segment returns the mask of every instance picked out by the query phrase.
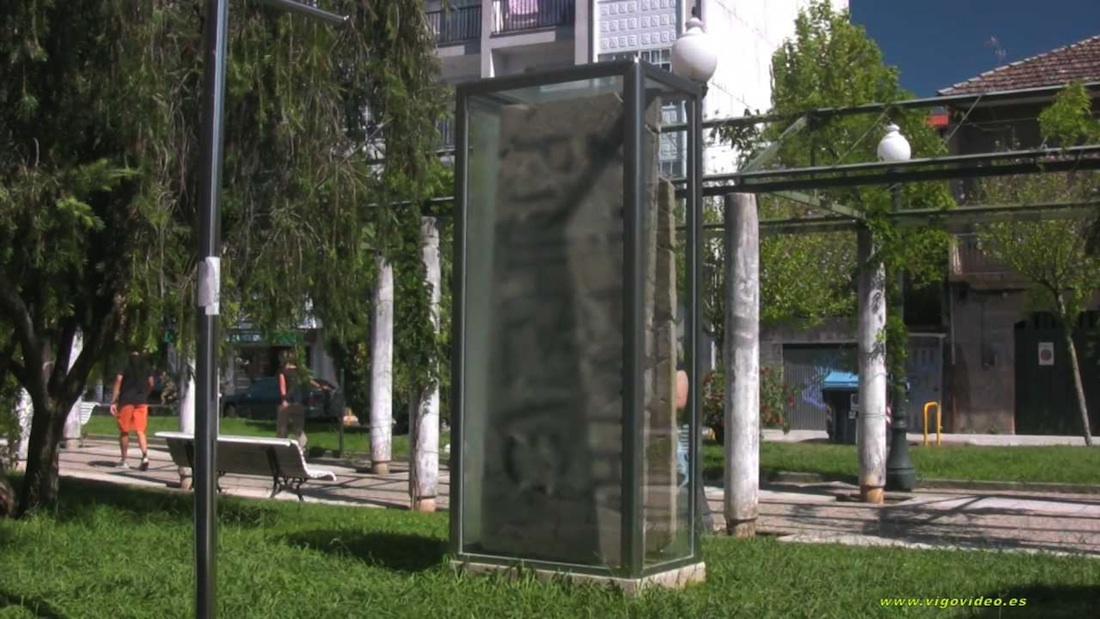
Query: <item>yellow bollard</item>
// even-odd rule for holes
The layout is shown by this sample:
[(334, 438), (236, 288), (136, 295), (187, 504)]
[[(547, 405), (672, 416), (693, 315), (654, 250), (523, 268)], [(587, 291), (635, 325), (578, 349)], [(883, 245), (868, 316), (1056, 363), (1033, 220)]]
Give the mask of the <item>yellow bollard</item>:
[(929, 410), (934, 407), (936, 411), (935, 422), (936, 420), (936, 446), (940, 446), (942, 441), (942, 412), (939, 402), (931, 401), (925, 404), (923, 410), (923, 445), (928, 446), (928, 420)]

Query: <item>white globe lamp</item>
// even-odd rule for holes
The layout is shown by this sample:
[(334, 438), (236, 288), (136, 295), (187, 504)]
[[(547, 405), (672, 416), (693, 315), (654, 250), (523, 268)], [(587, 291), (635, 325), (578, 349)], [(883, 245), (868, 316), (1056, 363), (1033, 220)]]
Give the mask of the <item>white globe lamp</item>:
[(706, 84), (714, 74), (717, 68), (718, 56), (717, 50), (713, 40), (705, 31), (702, 20), (693, 17), (686, 22), (686, 30), (676, 41), (671, 50), (671, 69), (674, 74), (698, 83)]
[(900, 128), (895, 124), (890, 123), (886, 128), (887, 133), (881, 140), (878, 145), (877, 150), (878, 157), (880, 161), (890, 163), (898, 163), (910, 160), (911, 156), (911, 148), (909, 142), (900, 132)]

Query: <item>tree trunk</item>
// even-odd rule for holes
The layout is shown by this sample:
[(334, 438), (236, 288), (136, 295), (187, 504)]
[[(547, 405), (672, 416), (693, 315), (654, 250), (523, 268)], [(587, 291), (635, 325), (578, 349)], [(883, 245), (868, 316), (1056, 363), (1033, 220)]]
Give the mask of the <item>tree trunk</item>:
[[(179, 404), (179, 431), (193, 436), (195, 429), (195, 413), (196, 409), (195, 390), (195, 375), (194, 362), (189, 356), (179, 355), (179, 362), (178, 400)], [(186, 490), (191, 488), (193, 476), (193, 472), (190, 467), (179, 467), (178, 471), (180, 479), (180, 488)]]
[(378, 260), (378, 281), (375, 288), (371, 359), (371, 403), (370, 422), (372, 471), (376, 474), (387, 474), (392, 457), (391, 447), (393, 418), (392, 413), (392, 381), (394, 306), (393, 266), (381, 256)]
[(1092, 446), (1093, 444), (1086, 399), (1082, 382), (1078, 357), (1074, 341), (1072, 324), (1067, 315), (1067, 309), (1059, 294), (1057, 298), (1057, 308), (1062, 320), (1064, 336), (1070, 363), (1079, 415), (1082, 425), (1084, 438), (1086, 446)]
[[(439, 414), (440, 398), (438, 382), (433, 380), (433, 384), (421, 399), (416, 415), (410, 422), (412, 437), (412, 452), (410, 460), (410, 493), (412, 509), (424, 512), (435, 512), (439, 467)], [(423, 218), (421, 229), (423, 259), (426, 269), (426, 275), (430, 289), (430, 313), (434, 337), (438, 336), (440, 326), (441, 272), (439, 244), (439, 234), (435, 218)]]
[(0, 458), (0, 518), (5, 518), (10, 517), (14, 513), (16, 505), (16, 499), (14, 490), (7, 476), (4, 458)]
[(27, 464), (17, 516), (22, 517), (40, 508), (54, 505), (58, 497), (59, 479), (59, 447), (63, 432), (65, 419), (70, 403), (56, 401), (48, 397), (43, 388), (39, 394), (31, 393), (34, 411), (28, 449)]
[(884, 499), (886, 444), (885, 411), (886, 407), (886, 382), (884, 329), (886, 320), (885, 272), (881, 260), (873, 257), (874, 249), (871, 231), (862, 227), (858, 233), (857, 261), (860, 266), (858, 286), (858, 310), (859, 316), (858, 339), (859, 390), (858, 435), (859, 463), (859, 480), (861, 499), (869, 503), (882, 503)]
[(725, 199), (725, 228), (726, 232), (725, 275), (726, 302), (725, 307), (724, 349), (726, 438), (724, 447), (727, 465), (725, 471), (725, 514), (728, 533), (737, 537), (754, 537), (758, 511), (759, 489), (760, 386), (759, 365), (759, 247), (758, 218), (755, 196), (748, 194), (735, 194)]
[[(22, 430), (19, 439), (15, 444), (8, 443), (0, 451), (0, 518), (10, 517), (14, 513), (16, 505), (16, 497), (15, 492), (8, 478), (6, 469), (8, 463), (12, 461), (13, 450), (18, 450), (22, 439)], [(7, 400), (2, 393), (7, 382), (10, 361), (14, 353), (14, 345), (0, 353), (0, 404), (7, 405)], [(0, 411), (0, 415), (5, 414)]]

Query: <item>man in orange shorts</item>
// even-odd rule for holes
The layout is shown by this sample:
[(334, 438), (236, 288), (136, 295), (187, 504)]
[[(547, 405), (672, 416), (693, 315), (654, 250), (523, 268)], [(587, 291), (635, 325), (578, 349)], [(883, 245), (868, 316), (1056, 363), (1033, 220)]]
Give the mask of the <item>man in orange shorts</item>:
[(116, 377), (114, 385), (110, 412), (116, 419), (120, 433), (119, 441), (121, 453), (119, 468), (128, 468), (127, 460), (130, 431), (136, 432), (142, 456), (140, 470), (144, 471), (148, 469), (149, 464), (146, 433), (148, 409), (148, 395), (152, 389), (154, 380), (148, 364), (138, 351), (132, 351), (129, 355), (125, 367)]

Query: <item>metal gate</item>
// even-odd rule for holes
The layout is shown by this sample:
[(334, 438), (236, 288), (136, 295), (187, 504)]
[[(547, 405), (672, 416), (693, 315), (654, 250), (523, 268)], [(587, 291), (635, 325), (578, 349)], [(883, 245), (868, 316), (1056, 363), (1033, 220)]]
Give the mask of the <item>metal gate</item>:
[(784, 345), (783, 350), (784, 383), (794, 392), (794, 405), (789, 411), (792, 430), (825, 430), (825, 404), (822, 398), (821, 385), (824, 378), (832, 371), (857, 372), (856, 349), (854, 345)]
[[(1063, 331), (1050, 313), (1041, 312), (1015, 324), (1015, 433), (1020, 434), (1047, 435), (1080, 435), (1082, 431), (1080, 424), (1072, 372)], [(1085, 315), (1074, 336), (1082, 380), (1084, 386), (1092, 431), (1097, 432), (1100, 427), (1100, 348), (1094, 323), (1096, 319), (1093, 312)]]
[[(924, 428), (923, 423), (923, 408), (925, 403), (934, 401), (940, 404), (941, 410), (944, 405), (942, 397), (944, 346), (944, 334), (910, 334), (906, 362), (906, 375), (910, 389), (907, 410), (908, 427), (910, 432), (922, 432)], [(935, 432), (935, 417), (929, 416), (929, 432)]]
[[(825, 406), (821, 392), (821, 382), (832, 371), (859, 373), (855, 344), (832, 344), (828, 345), (783, 345), (784, 381), (794, 394), (795, 402), (789, 411), (792, 430), (825, 430)], [(907, 408), (909, 427), (913, 432), (923, 431), (923, 405), (930, 401), (942, 402), (943, 362), (943, 334), (910, 334), (906, 369), (910, 387), (910, 400)], [(934, 418), (928, 421), (934, 425)]]

